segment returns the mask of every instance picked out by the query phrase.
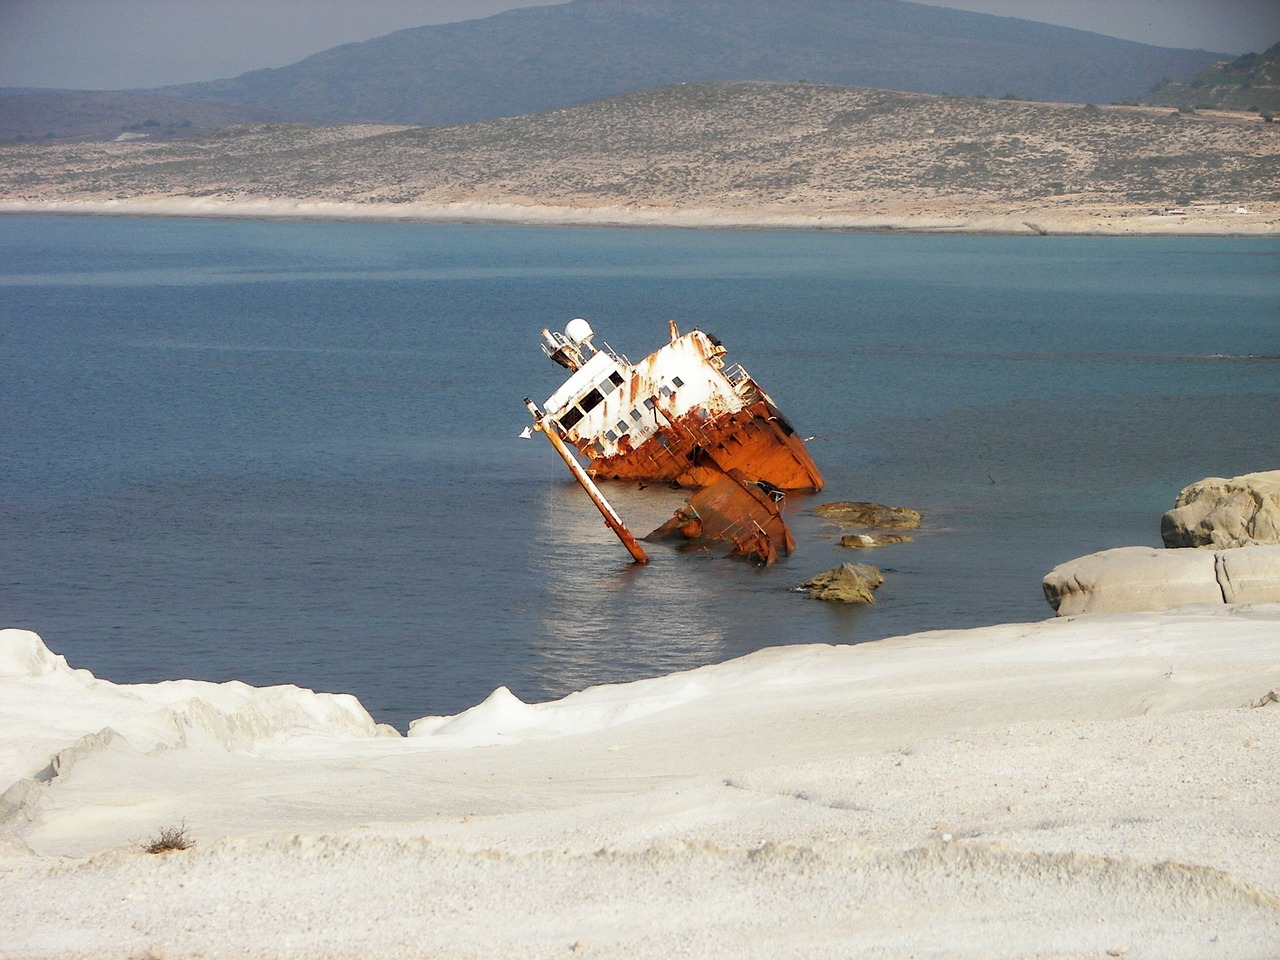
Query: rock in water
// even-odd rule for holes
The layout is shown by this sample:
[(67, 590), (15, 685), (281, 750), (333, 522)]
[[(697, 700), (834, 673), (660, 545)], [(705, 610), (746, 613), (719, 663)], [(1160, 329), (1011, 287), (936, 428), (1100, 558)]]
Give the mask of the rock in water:
[(1175, 508), (1164, 514), (1161, 523), (1161, 536), (1166, 547), (1209, 547), (1226, 548), (1257, 544), (1274, 544), (1280, 542), (1280, 470), (1248, 474), (1230, 479), (1208, 478), (1182, 489), (1175, 502)]
[(872, 527), (898, 529), (911, 529), (919, 526), (922, 521), (922, 513), (907, 507), (890, 507), (880, 503), (841, 501), (820, 505), (814, 508), (814, 514), (844, 526), (859, 527)]
[(845, 535), (839, 542), (839, 546), (850, 548), (869, 548), (898, 543), (911, 542), (912, 537), (906, 534), (864, 533)]
[(874, 602), (871, 591), (885, 582), (879, 568), (865, 564), (845, 563), (838, 567), (818, 575), (803, 583), (800, 588), (807, 591), (811, 598), (837, 602), (870, 604)]
[(1174, 508), (1163, 516), (1160, 529), (1166, 547), (1200, 547), (1204, 549), (1156, 549), (1145, 547), (1122, 547), (1096, 553), (1058, 565), (1041, 582), (1046, 599), (1061, 617), (1094, 612), (1158, 611), (1189, 603), (1243, 604), (1280, 602), (1280, 470), (1239, 476), (1233, 479), (1209, 478), (1182, 489)]

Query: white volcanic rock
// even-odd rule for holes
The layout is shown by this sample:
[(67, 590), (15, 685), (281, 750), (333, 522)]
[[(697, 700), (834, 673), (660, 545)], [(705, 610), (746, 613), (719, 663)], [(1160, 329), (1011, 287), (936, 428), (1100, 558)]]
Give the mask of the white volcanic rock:
[(1280, 470), (1242, 475), (1231, 479), (1207, 478), (1182, 489), (1175, 502), (1175, 508), (1164, 514), (1161, 523), (1161, 535), (1166, 547), (1192, 547), (1209, 546), (1224, 548), (1256, 544), (1274, 544), (1280, 542)]
[(1161, 533), (1166, 547), (1200, 547), (1205, 549), (1156, 549), (1138, 546), (1111, 549), (1059, 564), (1043, 578), (1042, 586), (1047, 602), (1062, 616), (1099, 612), (1160, 611), (1192, 603), (1241, 604), (1280, 602), (1280, 474), (1280, 470), (1248, 474), (1229, 479), (1208, 478), (1181, 490), (1174, 508), (1162, 516)]
[(1223, 550), (1167, 550), (1138, 546), (1116, 548), (1078, 558), (1055, 567), (1041, 582), (1047, 600), (1062, 617), (1084, 613), (1160, 611), (1191, 603), (1235, 604), (1280, 602), (1280, 545), (1254, 545)]
[(1216, 576), (1215, 557), (1213, 551), (1172, 551), (1140, 546), (1130, 546), (1111, 549), (1072, 560), (1057, 566), (1044, 577), (1042, 585), (1047, 600), (1061, 617), (1085, 613), (1163, 610), (1189, 603), (1223, 603), (1223, 595)]
[[(256, 750), (270, 744), (320, 737), (373, 738), (394, 734), (389, 727), (378, 725), (354, 696), (347, 694), (318, 693), (291, 685), (257, 688), (238, 681), (220, 683), (192, 680), (174, 680), (151, 684), (117, 684), (95, 677), (89, 670), (71, 668), (63, 656), (51, 653), (37, 634), (22, 629), (0, 629), (0, 685), (5, 692), (0, 704), (0, 727), (12, 726), (27, 707), (39, 701), (48, 709), (40, 723), (25, 727), (21, 736), (0, 737), (0, 794), (23, 779), (49, 780), (95, 752), (106, 750), (149, 755), (167, 750), (205, 748), (218, 752)], [(9, 806), (0, 799), (0, 822)]]
[[(111, 683), (70, 667), (31, 633), (0, 630), (0, 754), (12, 779), (0, 818), (0, 954), (8, 960), (234, 957), (255, 960), (450, 958), (731, 958), (746, 960), (859, 957), (976, 960), (993, 956), (1208, 960), (1274, 959), (1280, 920), (1280, 814), (1273, 772), (1280, 767), (1280, 607), (1220, 605), (1166, 613), (1104, 615), (928, 633), (848, 645), (789, 644), (682, 673), (581, 690), (559, 701), (526, 705), (504, 689), (466, 714), (414, 726), (415, 737), (377, 737), (356, 709), (299, 689)], [(224, 744), (211, 737), (176, 738), (155, 722), (198, 691), (201, 700), (277, 732)], [(152, 856), (144, 845), (167, 827), (182, 827), (195, 847)], [(26, 758), (39, 740), (60, 754), (59, 765), (38, 779)]]
[(1280, 544), (1247, 546), (1214, 552), (1217, 579), (1226, 603), (1235, 604), (1280, 602)]

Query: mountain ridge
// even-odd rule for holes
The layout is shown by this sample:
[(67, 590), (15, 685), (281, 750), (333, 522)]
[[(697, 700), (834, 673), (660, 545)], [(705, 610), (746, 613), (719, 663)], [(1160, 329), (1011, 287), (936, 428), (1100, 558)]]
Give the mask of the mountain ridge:
[(1273, 116), (1280, 112), (1280, 42), (1260, 53), (1248, 53), (1234, 59), (1218, 61), (1184, 82), (1165, 80), (1158, 84), (1141, 99), (1141, 103), (1177, 107), (1184, 110), (1209, 109), (1233, 109)]
[(678, 82), (760, 81), (829, 83), (919, 92), (977, 94), (1069, 102), (1105, 102), (1138, 96), (1164, 76), (1190, 76), (1226, 56), (1202, 51), (1169, 50), (1064, 27), (895, 0), (704, 0), (696, 5), (676, 0), (573, 0), (564, 4), (515, 9), (483, 19), (400, 30), (378, 38), (332, 48), (285, 67), (253, 71), (225, 80), (158, 88), (155, 93), (321, 117), (334, 122), (387, 122), (429, 126), (452, 125), (525, 114)]

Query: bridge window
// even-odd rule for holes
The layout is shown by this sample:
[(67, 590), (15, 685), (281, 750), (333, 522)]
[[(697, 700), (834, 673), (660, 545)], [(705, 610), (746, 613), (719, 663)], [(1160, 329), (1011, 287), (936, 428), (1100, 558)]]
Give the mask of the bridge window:
[(579, 400), (579, 404), (584, 413), (590, 412), (603, 401), (603, 397), (598, 389), (592, 388)]

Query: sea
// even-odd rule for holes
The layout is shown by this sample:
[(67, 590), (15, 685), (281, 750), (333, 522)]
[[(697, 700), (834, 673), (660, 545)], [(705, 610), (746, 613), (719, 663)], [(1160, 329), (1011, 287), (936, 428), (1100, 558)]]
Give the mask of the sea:
[[(188, 678), (354, 693), (377, 720), (405, 729), (412, 718), (461, 712), (502, 686), (531, 703), (588, 687), (692, 669), (782, 644), (857, 644), (900, 634), (1052, 618), (1040, 581), (1055, 565), (1095, 550), (1160, 543), (1159, 522), (1181, 488), (1202, 478), (1280, 468), (1280, 242), (1273, 238), (958, 236), (786, 230), (703, 230), (9, 215), (0, 220), (0, 626), (32, 629), (75, 666), (121, 684)], [(715, 334), (794, 422), (827, 480), (823, 492), (785, 501), (797, 551), (772, 567), (651, 543), (649, 565), (634, 565), (542, 436), (524, 439), (526, 396), (541, 404), (563, 379), (538, 343), (580, 316), (616, 351), (638, 360), (668, 339), (668, 321)], [(812, 507), (843, 499), (917, 508), (925, 518), (909, 543), (852, 551)], [(831, 605), (796, 591), (802, 581), (847, 561), (875, 564), (886, 578), (871, 606)], [(602, 490), (639, 536), (670, 518), (688, 494), (665, 486), (610, 482)]]

